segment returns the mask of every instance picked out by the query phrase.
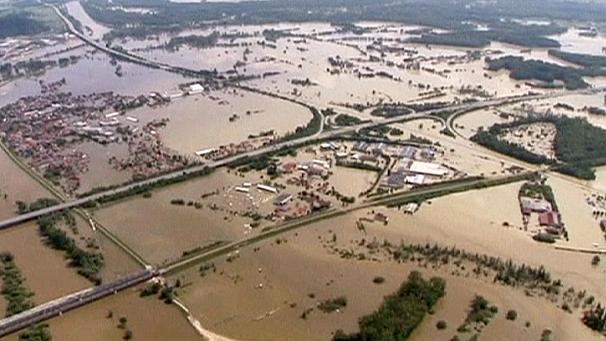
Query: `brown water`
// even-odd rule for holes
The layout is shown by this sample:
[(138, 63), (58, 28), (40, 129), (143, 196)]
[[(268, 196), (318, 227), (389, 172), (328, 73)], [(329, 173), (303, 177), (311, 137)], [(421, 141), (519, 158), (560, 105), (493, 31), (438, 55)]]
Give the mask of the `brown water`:
[[(591, 269), (590, 256), (557, 252), (550, 247), (534, 243), (527, 234), (514, 228), (503, 228), (500, 223), (507, 221), (517, 227), (521, 218), (516, 198), (519, 183), (491, 189), (450, 196), (424, 205), (417, 215), (411, 217), (383, 209), (391, 218), (389, 224), (367, 224), (367, 234), (360, 233), (355, 226), (355, 217), (368, 216), (366, 211), (335, 219), (327, 220), (283, 236), (280, 245), (271, 239), (250, 248), (240, 250), (239, 258), (230, 263), (216, 259), (217, 271), (201, 278), (195, 268), (175, 276), (189, 285), (182, 290), (181, 297), (205, 327), (222, 335), (247, 340), (326, 340), (338, 328), (354, 332), (358, 317), (369, 313), (379, 305), (383, 296), (394, 291), (414, 267), (410, 264), (399, 265), (389, 262), (343, 260), (324, 247), (320, 240), (330, 240), (335, 230), (339, 246), (355, 248), (351, 239), (379, 240), (386, 239), (396, 243), (401, 239), (416, 243), (437, 242), (443, 245), (453, 245), (474, 252), (487, 253), (534, 265), (543, 264), (556, 276), (564, 279), (565, 287), (586, 288), (603, 298), (604, 292), (600, 282), (604, 278), (605, 268)], [(528, 297), (521, 291), (469, 278), (454, 277), (442, 272), (435, 273), (422, 268), (426, 275), (440, 275), (448, 280), (448, 295), (438, 306), (436, 315), (429, 318), (414, 335), (415, 340), (450, 338), (466, 313), (466, 308), (474, 294), (482, 294), (499, 307), (500, 313), (482, 335), (485, 339), (504, 340), (510, 335), (517, 335), (521, 339), (534, 339), (545, 328), (551, 328), (558, 340), (593, 339), (597, 337), (582, 325), (577, 314), (569, 315), (546, 300)], [(313, 307), (321, 300), (345, 295), (349, 305), (339, 313), (324, 314), (315, 309), (305, 321), (299, 317), (305, 309)], [(512, 308), (518, 310), (517, 322), (506, 322), (503, 313)], [(440, 319), (446, 319), (450, 327), (445, 333), (436, 331), (435, 322)], [(387, 279), (383, 285), (372, 284), (374, 276), (381, 276)], [(531, 329), (523, 328), (526, 320), (531, 321)]]
[(95, 40), (98, 40), (103, 37), (104, 34), (110, 31), (110, 29), (94, 21), (87, 13), (81, 5), (79, 1), (71, 1), (64, 4), (66, 8), (68, 13), (75, 18), (81, 23), (84, 28), (88, 27), (88, 28), (93, 31), (89, 34), (88, 30), (85, 30), (85, 33)]
[(0, 219), (7, 219), (17, 214), (15, 202), (18, 201), (30, 202), (41, 197), (53, 197), (41, 185), (34, 180), (15, 164), (4, 151), (0, 150)]
[[(138, 289), (133, 288), (77, 309), (48, 321), (53, 340), (70, 341), (90, 340), (95, 341), (122, 340), (124, 330), (117, 328), (120, 317), (127, 317), (127, 328), (132, 331), (134, 340), (164, 341), (169, 340), (180, 340), (187, 341), (200, 340), (200, 337), (188, 323), (186, 319), (175, 306), (167, 305), (155, 298), (139, 298)], [(12, 341), (17, 341), (17, 334), (13, 334), (5, 339)], [(108, 314), (111, 310), (113, 317), (108, 319)]]
[[(223, 145), (245, 141), (249, 136), (272, 130), (279, 136), (292, 131), (297, 127), (306, 125), (313, 115), (307, 108), (290, 102), (248, 92), (240, 91), (224, 90), (226, 91), (214, 91), (200, 95), (194, 95), (176, 99), (169, 105), (156, 108), (145, 107), (130, 112), (129, 116), (137, 117), (143, 123), (156, 119), (168, 117), (170, 121), (165, 129), (159, 131), (166, 146), (183, 154), (193, 156), (194, 152)], [(237, 114), (240, 118), (230, 123), (229, 118)]]
[[(153, 192), (152, 198), (146, 199), (140, 198), (113, 205), (94, 212), (95, 217), (104, 225), (148, 261), (154, 264), (160, 264), (168, 260), (178, 259), (184, 251), (207, 245), (220, 240), (230, 240), (243, 237), (245, 229), (243, 224), (250, 223), (248, 219), (231, 215), (227, 212), (213, 211), (206, 206), (211, 200), (201, 200), (201, 195), (221, 188), (221, 196), (225, 195), (224, 189), (239, 185), (243, 181), (248, 181), (235, 176), (224, 173), (224, 170), (219, 170), (209, 176), (193, 180)], [(171, 205), (170, 200), (181, 198), (187, 201), (199, 201), (205, 205), (201, 210), (193, 207)]]
[(35, 294), (34, 301), (39, 304), (91, 286), (90, 282), (76, 273), (75, 269), (69, 268), (62, 252), (54, 250), (42, 243), (36, 223), (30, 223), (0, 231), (0, 251), (12, 253), (15, 257), (15, 261), (26, 280), (26, 284)]

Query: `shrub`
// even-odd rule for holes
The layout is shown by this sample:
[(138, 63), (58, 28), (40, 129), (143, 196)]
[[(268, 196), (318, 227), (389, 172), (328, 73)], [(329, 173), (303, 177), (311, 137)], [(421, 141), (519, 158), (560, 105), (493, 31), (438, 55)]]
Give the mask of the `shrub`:
[(377, 284), (381, 284), (385, 282), (385, 278), (384, 278), (380, 276), (376, 276), (375, 278), (374, 276), (373, 283)]
[(436, 323), (436, 328), (439, 330), (443, 330), (447, 328), (447, 322), (443, 320), (441, 320)]

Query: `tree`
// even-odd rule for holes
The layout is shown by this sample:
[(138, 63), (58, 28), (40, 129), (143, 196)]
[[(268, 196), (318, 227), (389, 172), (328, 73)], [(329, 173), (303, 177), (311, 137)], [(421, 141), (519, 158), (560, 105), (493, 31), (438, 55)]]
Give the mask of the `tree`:
[(514, 310), (509, 310), (506, 315), (507, 320), (513, 321), (516, 320), (517, 316), (517, 312)]
[(443, 330), (447, 328), (447, 322), (443, 320), (441, 320), (436, 323), (436, 328), (439, 330)]
[(601, 259), (600, 258), (598, 255), (595, 255), (592, 260), (592, 263), (590, 263), (594, 266), (597, 266), (600, 262)]

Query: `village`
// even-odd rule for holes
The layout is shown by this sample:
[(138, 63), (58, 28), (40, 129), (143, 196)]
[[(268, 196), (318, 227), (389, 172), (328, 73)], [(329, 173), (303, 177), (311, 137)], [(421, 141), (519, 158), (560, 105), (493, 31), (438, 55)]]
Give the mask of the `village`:
[[(25, 97), (2, 108), (4, 114), (0, 127), (0, 136), (6, 145), (40, 174), (57, 185), (63, 187), (67, 193), (74, 193), (80, 186), (80, 175), (89, 172), (90, 156), (78, 147), (83, 143), (90, 142), (103, 146), (127, 146), (126, 154), (115, 151), (106, 162), (118, 171), (128, 171), (134, 177), (145, 177), (183, 167), (193, 162), (193, 158), (183, 157), (163, 145), (159, 132), (169, 122), (168, 118), (141, 121), (138, 117), (131, 116), (128, 111), (143, 107), (151, 108), (165, 105), (172, 100), (158, 93), (152, 93), (135, 97), (120, 95), (110, 92), (76, 96), (61, 90), (65, 80), (47, 84), (40, 81), (41, 94), (37, 96)], [(200, 92), (192, 91), (184, 94), (196, 94)]]

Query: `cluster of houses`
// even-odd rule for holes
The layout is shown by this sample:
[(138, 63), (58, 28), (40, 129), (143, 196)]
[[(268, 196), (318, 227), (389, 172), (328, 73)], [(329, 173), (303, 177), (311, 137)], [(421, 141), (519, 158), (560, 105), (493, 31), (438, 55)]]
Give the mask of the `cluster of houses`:
[[(79, 187), (81, 174), (88, 171), (89, 156), (79, 150), (78, 145), (83, 141), (93, 141), (100, 144), (129, 142), (129, 150), (134, 158), (139, 158), (143, 155), (153, 156), (154, 160), (160, 157), (165, 158), (163, 165), (171, 163), (172, 155), (158, 154), (159, 143), (156, 138), (149, 138), (154, 134), (152, 126), (139, 127), (137, 117), (125, 115), (128, 110), (146, 105), (152, 106), (164, 103), (164, 99), (154, 93), (147, 96), (123, 96), (110, 92), (97, 93), (78, 95), (57, 91), (64, 82), (50, 84), (48, 88), (53, 90), (37, 96), (24, 97), (2, 108), (3, 116), (0, 122), (0, 136), (18, 155), (27, 159), (32, 167), (43, 174), (52, 173), (54, 179), (61, 178), (61, 183), (67, 192), (72, 192)], [(146, 144), (138, 144), (136, 148), (130, 148), (132, 143), (139, 138), (146, 140)], [(132, 162), (128, 161), (124, 168), (132, 167)], [(148, 163), (152, 168), (156, 163)], [(150, 130), (142, 135), (145, 129)]]
[(563, 231), (563, 225), (561, 221), (561, 217), (559, 213), (548, 200), (540, 198), (535, 198), (520, 196), (519, 200), (522, 214), (523, 214), (523, 220), (525, 227), (530, 221), (532, 213), (538, 214), (538, 221), (540, 226), (544, 228), (546, 232), (556, 235), (560, 235)]

